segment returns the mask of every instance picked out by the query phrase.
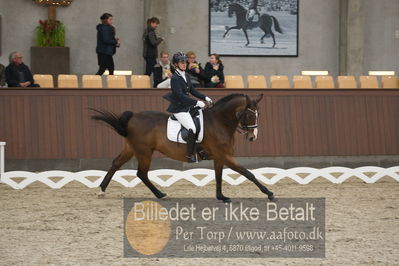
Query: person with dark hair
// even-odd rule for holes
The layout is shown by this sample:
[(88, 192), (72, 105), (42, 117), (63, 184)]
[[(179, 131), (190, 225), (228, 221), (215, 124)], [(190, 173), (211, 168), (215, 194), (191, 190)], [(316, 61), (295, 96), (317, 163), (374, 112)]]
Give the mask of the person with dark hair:
[(158, 45), (165, 39), (162, 37), (157, 37), (155, 30), (156, 30), (160, 23), (159, 19), (155, 17), (154, 17), (147, 19), (147, 26), (143, 34), (143, 45), (144, 43), (143, 56), (146, 61), (146, 66), (145, 75), (149, 75), (149, 76), (153, 73), (154, 69), (154, 65), (156, 65), (156, 61), (158, 54)]
[(206, 82), (205, 86), (207, 87), (205, 88), (223, 88), (224, 86), (224, 67), (219, 55), (217, 54), (211, 54), (209, 58), (209, 62), (205, 65), (204, 74)]
[(115, 37), (116, 33), (113, 25), (113, 16), (108, 13), (104, 13), (100, 18), (102, 23), (98, 24), (96, 28), (97, 28), (97, 43), (96, 52), (98, 56), (98, 61), (99, 69), (96, 75), (102, 75), (108, 69), (110, 75), (113, 75), (114, 71), (114, 65), (113, 56), (116, 52), (116, 48), (120, 46), (120, 39)]
[(0, 88), (3, 87), (5, 87), (6, 83), (5, 69), (4, 65), (0, 64)]
[(9, 87), (40, 87), (39, 85), (34, 83), (34, 80), (31, 72), (29, 68), (29, 67), (24, 64), (22, 59), (23, 59), (22, 55), (18, 52), (12, 52), (9, 57), (9, 61), (11, 63), (6, 67), (5, 71), (6, 79), (8, 86)]
[(174, 67), (171, 63), (169, 59), (169, 55), (168, 53), (164, 51), (160, 53), (160, 59), (159, 63), (154, 66), (154, 88), (170, 88), (170, 80), (174, 72)]
[[(192, 85), (188, 76), (185, 72), (187, 68), (187, 59), (184, 53), (179, 52), (174, 55), (172, 60), (173, 64), (176, 69), (171, 79), (171, 92), (164, 96), (164, 98), (171, 102), (167, 110), (168, 112), (173, 113), (174, 117), (188, 130), (187, 143), (187, 162), (191, 163), (196, 162), (195, 152), (196, 142), (196, 133), (197, 129), (190, 113), (195, 107), (203, 108), (207, 105), (203, 102), (206, 101), (210, 106), (213, 102), (210, 98), (197, 91)], [(191, 94), (202, 101), (197, 101), (187, 95)]]
[(202, 84), (205, 79), (204, 75), (204, 71), (200, 63), (197, 62), (196, 54), (192, 51), (190, 51), (186, 53), (188, 63), (187, 70), (187, 74), (188, 74), (191, 81), (191, 82), (195, 88), (199, 88), (203, 86), (203, 84)]

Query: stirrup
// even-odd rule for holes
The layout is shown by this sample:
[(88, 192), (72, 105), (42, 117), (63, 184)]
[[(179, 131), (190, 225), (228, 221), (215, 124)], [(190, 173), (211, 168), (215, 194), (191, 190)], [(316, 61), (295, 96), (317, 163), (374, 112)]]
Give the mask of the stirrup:
[(197, 163), (198, 162), (195, 155), (189, 155), (191, 156), (186, 156), (188, 164), (189, 163)]

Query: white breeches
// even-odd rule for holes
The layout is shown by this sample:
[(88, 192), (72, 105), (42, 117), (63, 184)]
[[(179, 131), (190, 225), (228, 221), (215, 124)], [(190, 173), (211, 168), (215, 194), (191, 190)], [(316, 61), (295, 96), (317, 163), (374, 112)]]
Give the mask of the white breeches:
[(174, 115), (179, 122), (188, 130), (192, 130), (195, 135), (196, 133), (196, 127), (191, 116), (189, 112), (181, 112), (179, 113), (174, 113)]

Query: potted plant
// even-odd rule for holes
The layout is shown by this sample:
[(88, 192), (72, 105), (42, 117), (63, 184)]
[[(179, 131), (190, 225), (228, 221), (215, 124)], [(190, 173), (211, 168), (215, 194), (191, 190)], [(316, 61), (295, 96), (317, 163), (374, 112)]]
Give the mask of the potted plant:
[(40, 74), (54, 74), (52, 75), (66, 74), (70, 74), (70, 51), (69, 47), (65, 47), (65, 28), (64, 24), (56, 19), (56, 8), (60, 6), (68, 6), (73, 0), (32, 0), (36, 3), (42, 6), (46, 6), (48, 9), (48, 20), (39, 20), (39, 24), (35, 30), (35, 46), (31, 47), (31, 68), (33, 73)]

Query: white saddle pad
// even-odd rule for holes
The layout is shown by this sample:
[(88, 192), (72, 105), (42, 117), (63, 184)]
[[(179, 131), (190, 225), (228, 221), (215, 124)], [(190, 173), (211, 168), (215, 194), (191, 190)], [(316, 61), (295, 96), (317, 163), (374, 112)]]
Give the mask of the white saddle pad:
[[(182, 126), (181, 125), (177, 120), (172, 120), (169, 116), (167, 124), (167, 136), (168, 140), (175, 142), (181, 143), (185, 143), (187, 142), (182, 139), (180, 130)], [(199, 117), (201, 128), (200, 132), (197, 139), (196, 143), (201, 143), (203, 139), (204, 131), (203, 115), (202, 110), (199, 110)]]

